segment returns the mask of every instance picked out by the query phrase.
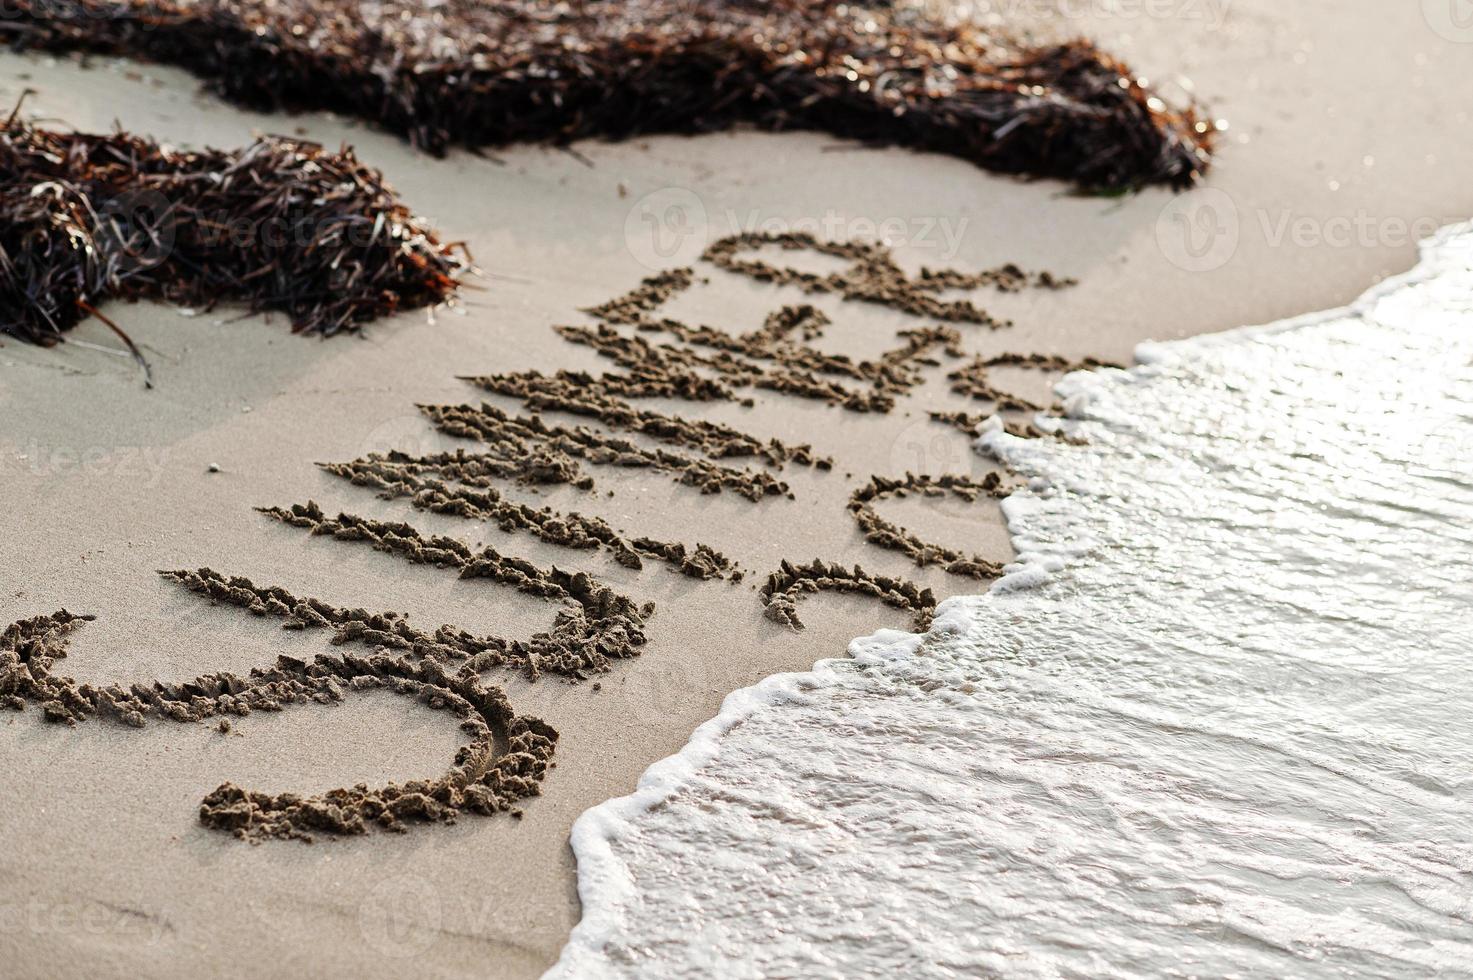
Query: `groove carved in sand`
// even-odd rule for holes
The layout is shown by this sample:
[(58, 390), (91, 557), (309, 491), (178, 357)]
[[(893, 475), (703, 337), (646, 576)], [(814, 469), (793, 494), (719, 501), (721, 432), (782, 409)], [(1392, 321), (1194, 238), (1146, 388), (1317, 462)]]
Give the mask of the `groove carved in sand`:
[[(750, 397), (737, 398), (736, 389), (755, 387), (828, 402), (855, 411), (890, 411), (896, 397), (910, 391), (921, 379), (918, 368), (937, 365), (929, 353), (937, 347), (953, 357), (961, 357), (960, 335), (952, 328), (934, 327), (899, 331), (905, 344), (873, 361), (857, 361), (844, 354), (826, 353), (792, 339), (796, 333), (806, 342), (822, 336), (831, 322), (826, 314), (808, 304), (783, 306), (769, 315), (761, 328), (740, 335), (705, 325), (691, 326), (672, 318), (650, 316), (673, 296), (690, 287), (694, 280), (691, 268), (676, 268), (647, 278), (632, 292), (584, 311), (603, 322), (600, 327), (557, 326), (563, 338), (589, 347), (631, 372), (628, 376), (604, 376), (620, 383), (626, 393), (708, 400), (739, 400), (750, 406)], [(631, 326), (644, 333), (666, 333), (687, 347), (664, 342), (656, 346), (640, 336), (625, 336), (617, 331), (618, 326)], [(847, 386), (834, 378), (869, 383), (868, 389)], [(873, 246), (889, 263), (888, 251)], [(816, 249), (821, 243), (808, 239)]]
[(918, 493), (932, 497), (951, 495), (970, 502), (984, 495), (999, 500), (1009, 493), (996, 473), (991, 473), (979, 481), (958, 475), (922, 476), (907, 473), (904, 478), (894, 479), (876, 476), (850, 495), (848, 509), (868, 541), (880, 547), (904, 553), (919, 566), (941, 564), (948, 573), (980, 579), (992, 579), (1002, 576), (1003, 564), (941, 545), (927, 543), (912, 533), (882, 517), (875, 508), (874, 502)]
[(286, 629), (330, 629), (332, 645), (361, 644), (375, 651), (368, 656), (320, 655), (310, 662), (282, 655), (271, 668), (256, 668), (244, 676), (224, 671), (177, 684), (159, 681), (95, 687), (55, 673), (55, 663), (66, 656), (67, 637), (86, 617), (63, 612), (13, 623), (0, 637), (0, 706), (17, 709), (39, 704), (46, 720), (71, 724), (97, 716), (141, 728), (150, 716), (191, 723), (219, 716), (226, 731), (229, 717), (305, 703), (333, 704), (352, 691), (382, 688), (458, 717), (471, 740), (458, 751), (452, 767), (442, 776), (374, 789), (361, 785), (311, 796), (260, 793), (224, 783), (202, 801), (199, 818), (205, 825), (251, 839), (363, 833), (374, 826), (399, 831), (407, 821), (452, 823), (460, 812), (493, 813), (511, 810), (516, 801), (537, 793), (557, 739), (556, 731), (537, 719), (516, 716), (500, 687), (484, 684), (478, 675), (496, 666), (518, 669), (533, 679), (547, 671), (576, 681), (609, 669), (611, 661), (636, 656), (646, 640), (642, 629), (654, 606), (639, 606), (583, 574), (545, 568), (486, 549), (477, 552), (453, 538), (423, 535), (409, 525), (343, 515), (330, 519), (312, 504), (265, 511), (273, 518), (342, 540), (362, 542), (410, 561), (458, 569), (462, 578), (489, 578), (528, 594), (563, 603), (552, 629), (523, 641), (477, 635), (446, 625), (430, 633), (411, 626), (403, 615), (341, 607), (207, 569), (166, 571), (159, 574), (214, 602), (281, 619)]
[(664, 449), (648, 449), (628, 439), (609, 435), (585, 426), (568, 427), (548, 424), (539, 416), (515, 417), (486, 402), (477, 407), (469, 405), (421, 405), (421, 410), (445, 434), (497, 444), (511, 441), (524, 445), (537, 443), (553, 451), (601, 465), (651, 469), (672, 473), (680, 484), (698, 487), (703, 493), (719, 493), (726, 488), (754, 501), (766, 496), (788, 495), (788, 485), (763, 471), (739, 470)]
[[(810, 293), (838, 293), (846, 299), (884, 305), (919, 317), (976, 324), (996, 330), (1013, 325), (1010, 320), (996, 318), (967, 300), (943, 301), (935, 295), (944, 291), (990, 288), (1009, 293), (1029, 288), (1061, 289), (1076, 284), (1072, 279), (1056, 277), (1049, 272), (1029, 273), (1011, 264), (973, 274), (950, 269), (934, 270), (923, 268), (914, 279), (904, 273), (885, 246), (861, 241), (827, 242), (805, 232), (749, 232), (729, 236), (710, 244), (702, 257), (721, 268), (775, 285), (792, 285)], [(788, 251), (807, 250), (852, 261), (849, 270), (823, 275), (774, 265), (761, 259), (739, 257), (764, 246), (775, 246)]]
[(386, 455), (375, 454), (348, 463), (322, 464), (322, 468), (359, 486), (375, 488), (383, 499), (407, 498), (415, 509), (490, 522), (507, 532), (524, 530), (546, 542), (576, 550), (606, 550), (622, 566), (639, 571), (643, 566), (642, 556), (658, 559), (683, 574), (702, 579), (725, 577), (739, 581), (743, 574), (733, 561), (707, 545), (662, 541), (645, 536), (629, 538), (601, 519), (574, 512), (562, 513), (508, 500), (493, 486), (460, 486), (432, 475), (437, 467), (421, 458), (395, 453)]
[[(535, 371), (518, 374), (483, 376), (464, 379), (488, 391), (520, 399), (532, 411), (556, 411), (592, 418), (610, 428), (636, 433), (672, 445), (696, 450), (714, 459), (753, 458), (773, 467), (781, 467), (789, 462), (826, 469), (831, 468), (832, 460), (814, 457), (809, 445), (787, 446), (777, 439), (761, 440), (722, 424), (701, 420), (693, 420), (638, 408), (576, 376), (545, 376)], [(566, 438), (557, 429), (556, 439)]]
[[(558, 334), (613, 361), (627, 373), (562, 378), (564, 383), (582, 384), (604, 396), (661, 396), (697, 401), (734, 400), (750, 406), (753, 399), (738, 392), (752, 387), (822, 401), (853, 411), (885, 413), (924, 379), (923, 369), (939, 367), (936, 352), (956, 360), (964, 357), (961, 335), (951, 326), (933, 326), (897, 331), (903, 345), (872, 360), (857, 360), (845, 354), (823, 352), (803, 342), (822, 337), (832, 320), (811, 305), (786, 305), (771, 313), (761, 328), (742, 334), (656, 315), (662, 306), (696, 282), (692, 268), (675, 268), (647, 278), (634, 290), (584, 311), (601, 322), (599, 326), (556, 326)], [(709, 246), (703, 258), (719, 268), (776, 285), (792, 285), (811, 293), (837, 293), (847, 300), (879, 303), (914, 315), (999, 329), (1012, 326), (966, 300), (943, 302), (935, 296), (942, 291), (990, 288), (1004, 292), (1067, 288), (1075, 281), (1046, 272), (1028, 273), (1011, 264), (973, 274), (953, 269), (923, 269), (913, 278), (903, 273), (886, 246), (860, 242), (826, 242), (804, 233), (744, 233), (721, 239)], [(955, 392), (996, 402), (997, 411), (1039, 410), (1038, 406), (987, 383), (986, 368), (1004, 365), (1063, 371), (1104, 365), (1090, 358), (1079, 361), (1044, 354), (1003, 354), (988, 358), (977, 357), (948, 375)], [(823, 276), (741, 255), (764, 246), (842, 257), (854, 261), (849, 270)], [(677, 342), (653, 343), (642, 335), (665, 334)], [(620, 327), (633, 327), (635, 335), (620, 333)]]
[(997, 411), (1043, 411), (1044, 407), (998, 388), (989, 378), (989, 369), (997, 367), (1011, 367), (1063, 373), (1108, 367), (1119, 368), (1117, 364), (1090, 357), (1075, 360), (1055, 355), (1005, 353), (989, 357), (976, 357), (947, 375), (952, 391), (979, 401), (993, 402)]
[(276, 836), (311, 841), (314, 834), (363, 834), (373, 827), (397, 831), (410, 822), (451, 823), (463, 812), (491, 814), (512, 810), (518, 801), (537, 794), (556, 743), (557, 732), (538, 719), (516, 715), (502, 691), (463, 673), (452, 675), (435, 659), (412, 662), (386, 655), (319, 655), (311, 663), (282, 655), (271, 668), (255, 668), (244, 676), (223, 671), (180, 683), (158, 682), (97, 688), (55, 673), (56, 662), (66, 657), (69, 633), (91, 618), (63, 611), (13, 623), (0, 634), (0, 706), (19, 710), (29, 703), (39, 704), (46, 720), (73, 724), (96, 716), (143, 728), (149, 716), (184, 722), (285, 709), (291, 705), (340, 703), (350, 692), (382, 689), (456, 716), (471, 739), (458, 750), (450, 768), (439, 777), (371, 788), (363, 784), (309, 796), (258, 793), (225, 782), (205, 797), (198, 812), (202, 824), (252, 841)]
[[(419, 656), (465, 660), (476, 674), (499, 665), (519, 669), (535, 680), (543, 671), (577, 679), (609, 669), (610, 661), (635, 657), (646, 642), (644, 627), (655, 608), (651, 602), (641, 606), (582, 572), (567, 572), (557, 568), (544, 569), (522, 559), (504, 556), (489, 546), (475, 551), (459, 540), (443, 536), (425, 536), (407, 523), (382, 521), (341, 513), (329, 519), (313, 501), (302, 506), (261, 508), (262, 513), (290, 525), (344, 542), (360, 542), (413, 563), (457, 569), (461, 580), (489, 579), (535, 597), (561, 601), (553, 628), (521, 641), (492, 636), (479, 637), (444, 626), (434, 638), (410, 629), (403, 618), (392, 618), (390, 632)], [(227, 600), (240, 605), (251, 589), (231, 594)], [(346, 627), (331, 619), (321, 625), (331, 625), (344, 637)], [(272, 599), (277, 611), (290, 604)], [(201, 583), (215, 597), (212, 583)], [(180, 579), (193, 586), (197, 579)]]
[(766, 618), (797, 631), (804, 627), (797, 613), (797, 601), (807, 595), (828, 591), (870, 596), (891, 607), (912, 612), (915, 632), (923, 632), (928, 629), (937, 604), (932, 591), (900, 578), (870, 574), (857, 564), (852, 569), (815, 559), (810, 563), (797, 565), (784, 559), (777, 570), (770, 574), (760, 590)]

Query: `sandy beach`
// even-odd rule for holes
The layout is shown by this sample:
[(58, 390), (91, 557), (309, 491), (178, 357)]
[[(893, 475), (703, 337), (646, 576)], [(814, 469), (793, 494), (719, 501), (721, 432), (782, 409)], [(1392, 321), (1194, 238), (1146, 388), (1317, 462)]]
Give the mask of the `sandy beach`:
[[(802, 632), (765, 618), (758, 588), (780, 562), (819, 559), (911, 580), (943, 597), (987, 587), (866, 542), (845, 503), (874, 476), (1006, 473), (927, 412), (979, 411), (945, 376), (965, 362), (945, 356), (885, 414), (753, 389), (753, 405), (641, 399), (642, 408), (720, 423), (834, 460), (831, 470), (791, 461), (773, 474), (792, 491), (753, 502), (731, 491), (705, 495), (660, 470), (589, 466), (598, 489), (508, 487), (507, 497), (602, 518), (628, 534), (714, 547), (742, 567), (742, 581), (698, 580), (650, 560), (637, 572), (600, 550), (579, 551), (379, 497), (316, 466), (396, 449), (422, 454), (467, 445), (436, 430), (416, 405), (518, 405), (460, 379), (523, 371), (608, 371), (614, 364), (552, 328), (596, 323), (583, 310), (622, 296), (662, 269), (692, 265), (696, 281), (661, 307), (661, 314), (742, 334), (784, 305), (811, 304), (831, 321), (811, 343), (825, 352), (872, 359), (898, 347), (897, 332), (936, 324), (893, 308), (756, 282), (699, 259), (708, 244), (730, 233), (804, 231), (835, 241), (888, 239), (903, 269), (1018, 267), (1079, 280), (1070, 288), (965, 294), (1008, 327), (952, 323), (967, 357), (1022, 353), (1128, 364), (1137, 343), (1181, 338), (1340, 305), (1415, 262), (1417, 238), (1473, 214), (1466, 93), (1473, 78), (1473, 42), (1428, 4), (1384, 10), (1238, 0), (1140, 8), (1088, 7), (1061, 21), (1028, 4), (1014, 13), (1048, 34), (1087, 34), (1171, 94), (1184, 86), (1228, 124), (1210, 176), (1199, 188), (1104, 198), (988, 174), (956, 159), (860, 146), (813, 134), (732, 133), (427, 156), (367, 126), (325, 115), (255, 115), (211, 98), (183, 71), (111, 59), (0, 55), (0, 104), (34, 88), (26, 113), (93, 133), (119, 125), (178, 145), (239, 147), (264, 132), (353, 145), (447, 241), (464, 241), (480, 270), (456, 309), (408, 313), (329, 341), (292, 336), (284, 323), (222, 309), (191, 315), (153, 303), (107, 307), (152, 362), (152, 391), (104, 324), (87, 320), (54, 350), (0, 340), (0, 490), (8, 511), (0, 557), (0, 624), (65, 609), (98, 617), (75, 634), (63, 671), (90, 683), (183, 679), (323, 652), (323, 636), (201, 601), (155, 571), (206, 567), (340, 605), (408, 613), (411, 622), (521, 638), (548, 627), (556, 607), (514, 590), (286, 526), (254, 508), (303, 504), (393, 522), (591, 576), (654, 610), (640, 654), (583, 683), (496, 673), (517, 713), (541, 718), (560, 732), (553, 768), (521, 812), (344, 839), (243, 843), (199, 824), (199, 800), (224, 781), (281, 794), (441, 773), (464, 738), (451, 719), (380, 692), (217, 724), (45, 725), (39, 711), (0, 712), (0, 961), (11, 976), (320, 974), (534, 977), (553, 964), (580, 912), (568, 830), (585, 809), (630, 792), (648, 766), (678, 751), (732, 690), (842, 654), (853, 637), (912, 624), (911, 614), (856, 596), (822, 594), (801, 601)], [(912, 496), (875, 505), (885, 519), (995, 563), (1013, 557), (995, 500)], [(996, 386), (1046, 407), (1059, 371), (995, 367)], [(762, 249), (766, 261), (827, 274), (843, 266), (831, 256)]]

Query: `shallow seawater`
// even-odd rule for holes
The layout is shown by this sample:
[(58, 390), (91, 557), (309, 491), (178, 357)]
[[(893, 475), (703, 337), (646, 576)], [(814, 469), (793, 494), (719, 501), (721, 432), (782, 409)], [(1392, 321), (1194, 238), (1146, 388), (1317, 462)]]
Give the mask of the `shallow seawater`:
[(647, 772), (638, 793), (587, 812), (574, 830), (584, 915), (552, 976), (1249, 976), (1416, 975), (1473, 970), (1473, 230), (1446, 233), (1409, 277), (1374, 292), (1348, 311), (1143, 350), (1139, 368), (1066, 378), (1068, 428), (1088, 445), (987, 434), (982, 443), (1032, 480), (1005, 505), (1020, 560), (989, 594), (949, 600), (927, 636), (886, 632), (853, 643), (850, 655), (737, 692), (682, 753)]

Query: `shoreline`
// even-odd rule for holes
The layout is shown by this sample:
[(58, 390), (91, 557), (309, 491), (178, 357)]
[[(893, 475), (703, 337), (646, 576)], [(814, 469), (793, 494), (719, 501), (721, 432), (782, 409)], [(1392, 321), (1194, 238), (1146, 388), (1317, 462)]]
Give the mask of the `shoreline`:
[[(1029, 440), (992, 428), (977, 447), (1026, 474), (1030, 488), (1002, 502), (1019, 556), (986, 594), (948, 598), (924, 636), (886, 629), (852, 642), (847, 654), (733, 693), (679, 754), (650, 767), (634, 793), (588, 811), (573, 827), (585, 914), (549, 977), (717, 975), (725, 969), (951, 972), (1046, 976), (1091, 969), (1158, 974), (1184, 962), (1206, 975), (1423, 971), (1454, 966), (1466, 951), (1456, 882), (1469, 839), (1458, 821), (1463, 732), (1447, 732), (1445, 688), (1471, 682), (1461, 658), (1459, 542), (1428, 573), (1407, 567), (1391, 596), (1411, 587), (1437, 614), (1346, 616), (1337, 601), (1384, 585), (1324, 573), (1399, 558), (1406, 539), (1437, 540), (1472, 499), (1465, 466), (1473, 350), (1465, 335), (1473, 221), (1427, 239), (1418, 265), (1340, 308), (1163, 344), (1132, 370), (1071, 374), (1060, 385), (1073, 444)], [(690, 895), (722, 894), (724, 902), (691, 910)], [(1389, 480), (1405, 481), (1408, 500), (1384, 497)], [(1245, 550), (1221, 548), (1224, 519)], [(1223, 943), (1224, 928), (1259, 942)], [(1400, 903), (1379, 898), (1389, 880)]]

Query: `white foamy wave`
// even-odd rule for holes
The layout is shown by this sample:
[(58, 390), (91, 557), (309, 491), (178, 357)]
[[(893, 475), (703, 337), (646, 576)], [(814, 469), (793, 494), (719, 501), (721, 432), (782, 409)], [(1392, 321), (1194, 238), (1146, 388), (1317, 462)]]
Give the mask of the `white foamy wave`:
[(573, 830), (584, 916), (550, 977), (708, 977), (908, 975), (1414, 975), (1468, 972), (1473, 961), (1473, 574), (1473, 231), (1462, 227), (1435, 242), (1419, 269), (1343, 311), (1196, 341), (1143, 348), (1141, 367), (1067, 379), (1068, 427), (1088, 444), (984, 434), (983, 443), (1033, 481), (1005, 504), (1020, 559), (988, 595), (948, 600), (925, 637), (886, 631), (852, 643), (850, 655), (734, 693), (682, 753), (651, 768), (635, 794), (588, 811)]

